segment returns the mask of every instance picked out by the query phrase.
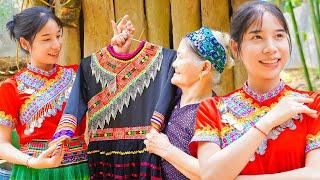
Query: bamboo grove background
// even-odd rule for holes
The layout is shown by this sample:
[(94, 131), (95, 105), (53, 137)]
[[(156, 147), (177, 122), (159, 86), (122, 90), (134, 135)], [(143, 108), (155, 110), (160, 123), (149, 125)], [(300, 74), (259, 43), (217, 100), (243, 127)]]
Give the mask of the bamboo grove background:
[[(230, 18), (234, 10), (240, 5), (249, 0), (56, 0), (52, 1), (36, 0), (25, 0), (22, 6), (27, 7), (41, 5), (53, 8), (57, 16), (61, 18), (65, 24), (63, 38), (64, 42), (60, 64), (66, 65), (79, 63), (81, 57), (85, 57), (108, 44), (113, 34), (113, 32), (110, 21), (113, 20), (117, 21), (127, 13), (134, 24), (136, 30), (135, 35), (136, 39), (144, 39), (156, 44), (169, 48), (177, 49), (181, 38), (189, 32), (196, 30), (202, 26), (207, 26), (213, 29), (225, 32), (229, 31)], [(231, 91), (241, 86), (246, 78), (246, 74), (244, 68), (237, 60), (235, 66), (232, 70), (227, 70), (223, 73), (220, 85), (215, 88), (216, 93), (221, 95)]]

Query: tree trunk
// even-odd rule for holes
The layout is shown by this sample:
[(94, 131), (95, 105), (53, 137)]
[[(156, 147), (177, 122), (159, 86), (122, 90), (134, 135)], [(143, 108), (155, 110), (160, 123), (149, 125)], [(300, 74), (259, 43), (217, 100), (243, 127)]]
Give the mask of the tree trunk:
[[(229, 13), (229, 9), (230, 5), (228, 0), (201, 0), (201, 9), (202, 25), (205, 26), (209, 27), (215, 30), (223, 32), (228, 32), (229, 30), (229, 23), (230, 25), (229, 18), (230, 20)], [(225, 69), (221, 77), (221, 83), (218, 85), (214, 87), (214, 91), (219, 95), (223, 95), (230, 92), (234, 90), (233, 69)]]
[(148, 34), (148, 40), (153, 43), (156, 44), (160, 45), (164, 47), (170, 48), (170, 0), (163, 0), (159, 1), (151, 0), (145, 0), (146, 14), (147, 18)]
[(244, 3), (248, 2), (249, 1), (253, 1), (251, 0), (231, 0), (231, 3), (233, 12), (236, 10), (238, 10), (236, 9)]
[(79, 23), (81, 7), (81, 1), (79, 0), (74, 0), (70, 1), (69, 0), (67, 4), (64, 4), (66, 0), (57, 0), (56, 2), (55, 9), (55, 13), (60, 20), (62, 21), (64, 25), (63, 32), (63, 44), (59, 64), (64, 65), (79, 64), (81, 56), (80, 39), (79, 27)]
[(83, 49), (85, 57), (98, 50), (110, 43), (110, 39), (112, 38), (113, 34), (112, 26), (110, 21), (114, 19), (114, 15), (113, 0), (82, 0), (83, 17), (84, 31), (84, 45)]
[(201, 14), (200, 1), (198, 0), (171, 0), (172, 27), (173, 39), (173, 44), (175, 49), (177, 49), (180, 42), (183, 37), (188, 33), (196, 30), (200, 28), (201, 26)]
[(59, 63), (60, 65), (64, 65), (79, 64), (81, 56), (80, 40), (79, 31), (79, 27), (74, 28), (72, 27), (64, 27), (63, 32), (63, 43), (62, 50)]

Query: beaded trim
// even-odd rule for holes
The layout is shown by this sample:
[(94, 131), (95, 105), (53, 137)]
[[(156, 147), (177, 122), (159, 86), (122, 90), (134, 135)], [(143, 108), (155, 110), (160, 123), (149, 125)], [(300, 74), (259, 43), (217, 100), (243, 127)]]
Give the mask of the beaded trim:
[[(61, 111), (63, 103), (68, 99), (75, 77), (75, 73), (72, 69), (68, 69), (60, 67), (58, 67), (57, 74), (55, 78), (50, 80), (46, 80), (43, 84), (33, 90), (34, 93), (32, 93), (28, 100), (25, 101), (20, 110), (20, 117), (22, 124), (27, 124), (26, 128), (24, 132), (27, 136), (33, 133), (35, 127), (41, 127), (43, 121), (48, 117), (56, 115), (57, 111)], [(30, 84), (30, 79), (37, 79), (40, 81), (42, 80), (32, 73), (26, 72), (17, 77), (18, 84), (24, 84), (24, 87), (28, 87), (28, 84)], [(20, 90), (26, 91), (26, 89), (21, 89), (22, 86), (20, 86)]]
[(32, 94), (34, 92), (38, 90), (42, 87), (43, 87), (46, 81), (46, 79), (41, 77), (42, 76), (36, 75), (30, 71), (25, 71), (16, 77), (18, 86), (17, 87), (18, 90), (21, 91), (22, 91), (28, 94)]
[(307, 140), (305, 152), (307, 153), (315, 149), (316, 149), (320, 148), (320, 132), (319, 132), (315, 135), (311, 135), (310, 133), (307, 137)]
[(15, 128), (16, 122), (12, 117), (11, 115), (7, 115), (4, 111), (0, 111), (0, 125), (3, 125), (8, 127)]
[(112, 57), (107, 49), (103, 49), (92, 55), (91, 64), (92, 73), (96, 78), (97, 82), (101, 82), (102, 86), (106, 85), (108, 87), (105, 88), (99, 93), (90, 99), (88, 103), (88, 108), (89, 124), (90, 130), (96, 130), (98, 127), (103, 128), (105, 123), (109, 124), (111, 117), (115, 119), (118, 112), (121, 113), (124, 106), (129, 106), (130, 99), (135, 100), (136, 96), (143, 93), (144, 88), (148, 87), (151, 81), (155, 78), (157, 73), (160, 69), (163, 57), (161, 47), (146, 42), (145, 45), (139, 53), (133, 58), (127, 61), (120, 60)]
[(146, 133), (150, 132), (151, 126), (139, 126), (137, 127), (131, 127), (117, 128), (113, 128), (99, 129), (94, 132), (90, 132), (90, 142), (95, 141), (106, 141), (110, 140), (129, 139), (145, 139)]
[[(65, 150), (64, 155), (63, 162), (62, 160), (61, 166), (69, 165), (71, 164), (75, 164), (88, 161), (87, 160), (87, 146), (86, 144), (83, 136), (79, 137), (75, 137), (70, 139), (66, 144), (67, 149)], [(23, 152), (33, 157), (37, 157), (44, 151), (49, 148), (49, 140), (48, 140), (35, 139), (30, 142), (26, 144), (25, 144), (19, 149)]]
[(163, 115), (160, 113), (156, 111), (155, 110), (151, 118), (151, 126), (156, 129), (160, 132), (163, 128), (164, 120), (165, 119)]
[(53, 139), (50, 143), (49, 146), (51, 146), (57, 144), (57, 143), (66, 140), (64, 139), (68, 139), (72, 137), (73, 137), (77, 124), (77, 118), (74, 116), (70, 114), (63, 114), (56, 130), (54, 134)]
[(256, 100), (260, 102), (262, 102), (272, 98), (276, 96), (284, 89), (285, 85), (284, 81), (281, 80), (278, 86), (272, 90), (264, 94), (258, 94), (253, 90), (249, 87), (247, 82), (244, 83), (243, 90), (244, 91), (249, 95), (255, 99)]
[(55, 64), (54, 66), (51, 70), (47, 71), (41, 69), (34, 66), (30, 64), (27, 64), (27, 69), (35, 73), (42, 74), (40, 75), (46, 76), (50, 76), (56, 72), (57, 71), (57, 67)]

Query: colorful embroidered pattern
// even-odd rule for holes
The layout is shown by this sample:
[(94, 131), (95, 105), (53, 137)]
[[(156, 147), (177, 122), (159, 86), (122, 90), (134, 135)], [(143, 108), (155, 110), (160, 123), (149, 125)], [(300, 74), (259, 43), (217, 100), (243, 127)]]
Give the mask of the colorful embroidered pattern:
[(206, 27), (202, 27), (198, 30), (190, 33), (185, 36), (188, 38), (195, 48), (195, 49), (199, 55), (200, 56), (205, 59), (210, 61), (212, 65), (216, 70), (217, 72), (222, 73), (224, 69), (224, 67), (226, 63), (226, 53), (224, 47), (218, 42), (216, 38), (213, 34), (211, 29)]
[(320, 131), (319, 133), (315, 135), (311, 135), (311, 134), (307, 136), (307, 140), (305, 152), (307, 153), (315, 149), (316, 149), (320, 148)]
[(77, 118), (72, 115), (68, 114), (63, 114), (65, 115), (62, 115), (61, 119), (55, 132), (53, 138), (52, 142), (50, 142), (49, 146), (55, 145), (56, 144), (60, 142), (70, 138), (73, 137), (77, 124)]
[(281, 80), (279, 85), (274, 89), (264, 94), (260, 95), (255, 92), (249, 87), (247, 82), (244, 83), (244, 85), (243, 90), (248, 94), (255, 99), (260, 102), (262, 102), (266, 100), (270, 99), (276, 96), (284, 89), (285, 85), (285, 83)]
[(195, 133), (192, 139), (191, 138), (191, 142), (195, 141), (204, 142), (212, 142), (220, 146), (221, 148), (221, 143), (222, 143), (220, 138), (218, 129), (211, 129), (210, 127), (206, 127), (202, 129), (196, 129)]
[(8, 127), (15, 128), (16, 123), (14, 119), (13, 119), (11, 115), (7, 115), (5, 112), (1, 111), (0, 112), (0, 125), (3, 125)]
[[(88, 161), (87, 160), (87, 154), (86, 149), (87, 151), (87, 146), (84, 140), (84, 137), (75, 137), (71, 139), (69, 140), (71, 141), (67, 141), (66, 145), (67, 149), (65, 151), (64, 157), (62, 162), (62, 166), (73, 164), (75, 164)], [(49, 141), (47, 140), (39, 140), (35, 139), (30, 142), (26, 144), (25, 144), (19, 149), (23, 152), (31, 156), (36, 157), (37, 157), (44, 151), (49, 148)]]
[[(248, 98), (242, 89), (241, 91), (236, 92), (230, 96), (221, 98), (221, 101), (217, 105), (217, 109), (222, 113), (221, 120), (225, 125), (222, 129), (218, 130), (218, 129), (213, 130), (209, 127), (201, 129), (197, 129), (192, 141), (207, 141), (214, 142), (222, 148), (224, 148), (232, 143), (241, 137), (255, 125), (260, 119), (262, 117), (285, 96), (306, 96), (302, 94), (288, 90), (282, 91), (283, 95), (280, 96), (275, 103), (273, 103), (270, 107), (264, 106), (260, 106), (252, 101), (249, 96)], [(277, 139), (281, 133), (287, 129), (291, 130), (295, 130), (297, 128), (295, 122), (298, 121), (302, 121), (302, 115), (300, 114), (280, 125), (272, 129), (269, 133), (266, 139), (263, 140), (256, 152), (257, 154), (262, 155), (266, 153), (267, 147), (267, 141)], [(269, 93), (273, 95), (263, 100), (265, 100), (274, 97), (273, 93)], [(275, 96), (279, 95), (280, 91), (275, 91), (278, 93)], [(282, 83), (278, 86), (282, 87)], [(250, 160), (253, 161), (254, 157)]]
[[(235, 114), (234, 109), (240, 109), (233, 106), (233, 109), (229, 107), (228, 100), (224, 101), (222, 100), (221, 104), (218, 104), (218, 108), (221, 113), (226, 112), (222, 116), (221, 121), (229, 125), (224, 127), (220, 132), (220, 136), (222, 143), (221, 148), (224, 148), (232, 143), (236, 140), (243, 136), (254, 125), (272, 108), (264, 106), (260, 107), (258, 104), (252, 103), (253, 101), (249, 98), (245, 98), (244, 92), (240, 91), (234, 94), (239, 97), (240, 102), (234, 102), (244, 109), (251, 109), (252, 111), (247, 114), (247, 112), (243, 113), (242, 109), (241, 111), (236, 113)], [(294, 122), (296, 120), (301, 120), (301, 116), (298, 117), (295, 117), (289, 120), (275, 128), (270, 132), (265, 140), (263, 140), (256, 152), (257, 154), (261, 155), (265, 154), (267, 147), (267, 140), (269, 139), (276, 140), (280, 134), (287, 128), (291, 130), (295, 130), (296, 126)], [(286, 91), (288, 92), (284, 92), (284, 96), (290, 96), (295, 93), (291, 91)], [(270, 106), (273, 107), (277, 102)], [(277, 100), (279, 101), (283, 96), (282, 96)], [(277, 95), (281, 92), (277, 92), (279, 93), (275, 95)], [(229, 97), (232, 98), (232, 96)]]
[(51, 70), (47, 71), (40, 69), (30, 64), (27, 64), (27, 69), (38, 74), (40, 74), (44, 76), (50, 76), (56, 72), (57, 71), (57, 67), (55, 64), (54, 66)]
[(156, 111), (155, 110), (151, 118), (151, 126), (160, 132), (163, 128), (164, 119), (165, 119), (163, 115), (160, 113)]
[(150, 131), (151, 127), (149, 126), (140, 126), (138, 127), (133, 127), (115, 128), (99, 129), (94, 132), (90, 132), (90, 142), (95, 141), (106, 141), (110, 140), (129, 139), (143, 139), (147, 138), (144, 136)]
[(103, 49), (92, 55), (91, 64), (92, 73), (102, 85), (108, 85), (101, 92), (96, 95), (89, 101), (88, 106), (89, 126), (91, 130), (96, 130), (98, 127), (103, 128), (105, 124), (110, 122), (111, 117), (115, 118), (118, 112), (122, 112), (124, 105), (129, 106), (130, 99), (134, 100), (137, 95), (142, 93), (144, 89), (149, 86), (150, 81), (154, 79), (161, 66), (163, 56), (162, 53), (162, 48), (153, 44), (146, 42), (141, 51), (130, 60), (126, 61), (114, 58), (107, 49)]
[[(43, 121), (46, 117), (50, 117), (55, 115), (57, 111), (61, 110), (63, 104), (69, 96), (75, 76), (75, 72), (71, 69), (61, 68), (63, 67), (58, 67), (56, 76), (54, 79), (46, 80), (41, 79), (40, 76), (34, 74), (27, 71), (23, 73), (17, 77), (18, 84), (20, 84), (19, 89), (24, 90), (21, 88), (35, 88), (34, 91), (28, 100), (25, 101), (20, 110), (20, 119), (23, 124), (27, 124), (27, 126), (24, 133), (27, 135), (31, 134), (34, 130), (35, 127), (41, 127)], [(33, 82), (38, 82), (38, 84), (31, 86)], [(43, 84), (42, 81), (46, 81)], [(22, 83), (25, 86), (21, 86)]]
[(244, 94), (238, 93), (234, 93), (236, 94), (232, 94), (230, 97), (226, 98), (222, 98), (222, 99), (224, 103), (220, 104), (220, 108), (219, 110), (223, 113), (230, 111), (238, 118), (240, 118), (248, 116), (253, 112), (256, 110), (252, 105), (251, 107), (252, 101), (249, 100), (251, 99), (246, 99), (248, 100), (244, 101)]
[(38, 90), (42, 87), (43, 87), (46, 81), (46, 79), (39, 76), (29, 71), (25, 71), (16, 77), (17, 81), (18, 87), (17, 87), (19, 91), (30, 92), (29, 94), (31, 94), (37, 90)]

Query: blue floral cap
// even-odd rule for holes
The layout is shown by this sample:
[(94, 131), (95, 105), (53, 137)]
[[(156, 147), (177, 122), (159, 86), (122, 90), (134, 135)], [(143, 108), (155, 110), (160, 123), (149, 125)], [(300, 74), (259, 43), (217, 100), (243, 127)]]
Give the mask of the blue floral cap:
[(226, 53), (224, 48), (218, 41), (213, 34), (211, 29), (207, 27), (202, 27), (198, 30), (190, 33), (185, 36), (190, 40), (190, 41), (194, 47), (197, 52), (196, 53), (201, 57), (204, 59), (209, 60), (216, 70), (220, 73), (222, 73), (224, 69), (226, 62)]

